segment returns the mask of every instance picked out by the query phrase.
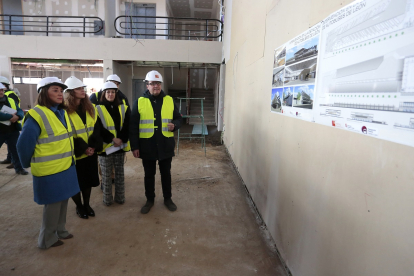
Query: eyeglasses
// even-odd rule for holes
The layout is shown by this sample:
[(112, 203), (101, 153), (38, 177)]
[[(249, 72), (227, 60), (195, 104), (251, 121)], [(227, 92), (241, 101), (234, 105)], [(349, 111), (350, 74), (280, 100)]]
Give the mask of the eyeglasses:
[(161, 82), (151, 82), (153, 83), (148, 83), (148, 85), (155, 86), (160, 86), (161, 84)]

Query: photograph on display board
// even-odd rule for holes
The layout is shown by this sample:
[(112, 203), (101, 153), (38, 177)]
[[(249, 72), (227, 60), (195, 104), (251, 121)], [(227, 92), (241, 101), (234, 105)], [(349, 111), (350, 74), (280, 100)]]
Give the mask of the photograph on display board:
[(316, 122), (327, 125), (344, 128), (351, 131), (363, 134), (414, 146), (414, 2), (407, 0), (371, 0), (355, 2), (337, 12), (330, 15), (324, 22), (320, 45), (320, 56), (318, 64), (317, 105)]
[(285, 65), (286, 47), (284, 46), (282, 46), (280, 47), (274, 51), (274, 64), (273, 68), (278, 68), (276, 67), (284, 66)]
[(314, 57), (317, 57), (318, 53), (318, 52), (319, 35), (305, 41), (294, 47), (286, 51), (286, 66)]
[(284, 83), (284, 71), (285, 67), (283, 66), (276, 68), (273, 69), (273, 76), (272, 87), (283, 87)]
[(293, 98), (293, 107), (309, 109), (313, 109), (314, 93), (314, 85), (303, 85), (301, 86), (296, 86), (294, 87)]
[(274, 51), (274, 61), (273, 72), (272, 87), (282, 87), (284, 83), (284, 74), (286, 49), (284, 46), (280, 47)]
[(295, 85), (304, 84), (315, 83), (317, 64), (317, 58), (315, 58), (303, 61), (287, 67), (285, 68), (284, 79), (284, 85)]
[(293, 87), (284, 87), (283, 90), (283, 97), (282, 106), (287, 106), (291, 107), (293, 102), (293, 94), (294, 90)]
[(279, 114), (282, 110), (283, 89), (284, 88), (274, 88), (272, 89), (271, 100), (271, 111), (274, 112), (279, 112)]

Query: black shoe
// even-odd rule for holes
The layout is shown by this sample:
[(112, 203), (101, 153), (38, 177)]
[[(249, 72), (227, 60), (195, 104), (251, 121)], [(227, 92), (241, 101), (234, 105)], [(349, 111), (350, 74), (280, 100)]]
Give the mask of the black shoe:
[(147, 200), (145, 205), (141, 208), (141, 213), (143, 214), (147, 214), (153, 206), (154, 204), (154, 202), (152, 201)]
[(11, 164), (11, 160), (7, 159), (0, 161), (0, 164)]
[(83, 207), (80, 208), (76, 207), (76, 212), (79, 217), (83, 219), (88, 219), (88, 216), (86, 212)]
[(175, 211), (177, 210), (177, 206), (173, 203), (172, 199), (166, 199), (168, 200), (164, 200), (164, 205), (171, 211)]
[(12, 169), (15, 167), (13, 166), (15, 165), (11, 164), (5, 167), (8, 169)]
[(115, 202), (121, 205), (125, 203), (125, 200), (123, 201), (114, 200)]
[(86, 211), (87, 215), (91, 217), (95, 217), (95, 213), (93, 209), (88, 205), (89, 206), (84, 206), (84, 208)]
[(63, 241), (59, 240), (52, 245), (51, 246), (51, 247), (55, 247), (60, 246), (64, 244)]
[(17, 172), (16, 173), (16, 174), (23, 175), (28, 175), (28, 172), (26, 170), (22, 169)]

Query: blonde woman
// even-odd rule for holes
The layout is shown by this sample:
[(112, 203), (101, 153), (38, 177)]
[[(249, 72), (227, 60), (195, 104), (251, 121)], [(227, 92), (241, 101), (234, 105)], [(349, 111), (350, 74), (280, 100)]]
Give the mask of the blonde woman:
[(97, 152), (102, 151), (102, 140), (100, 136), (100, 126), (97, 120), (97, 113), (95, 108), (87, 96), (85, 90), (86, 85), (74, 76), (68, 78), (65, 82), (68, 88), (65, 91), (65, 100), (67, 107), (67, 112), (69, 116), (73, 131), (75, 156), (76, 156), (76, 168), (80, 190), (81, 191), (72, 197), (76, 207), (76, 212), (79, 217), (85, 219), (96, 216), (90, 205), (90, 199), (92, 188), (99, 186), (99, 181), (97, 159)]

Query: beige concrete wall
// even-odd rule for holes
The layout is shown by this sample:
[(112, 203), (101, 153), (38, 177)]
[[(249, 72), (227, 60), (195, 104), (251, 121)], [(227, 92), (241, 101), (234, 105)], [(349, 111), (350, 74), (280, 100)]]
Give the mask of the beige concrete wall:
[(269, 112), (273, 56), (274, 49), (350, 2), (335, 0), (330, 1), (314, 0), (260, 0), (254, 1), (233, 1), (232, 9), (230, 58), (226, 60), (225, 103), (225, 128), (224, 141), (270, 232), (293, 275), (370, 275), (414, 275), (414, 238), (414, 169), (414, 148), (276, 114)]
[(187, 41), (165, 40), (151, 40), (151, 39), (136, 41), (134, 39), (100, 38), (92, 39), (77, 37), (52, 37), (30, 36), (1, 35), (0, 51), (1, 55), (6, 57), (35, 58), (87, 59), (100, 59), (124, 60), (157, 61), (217, 63), (221, 63), (221, 52), (222, 42), (212, 41)]

